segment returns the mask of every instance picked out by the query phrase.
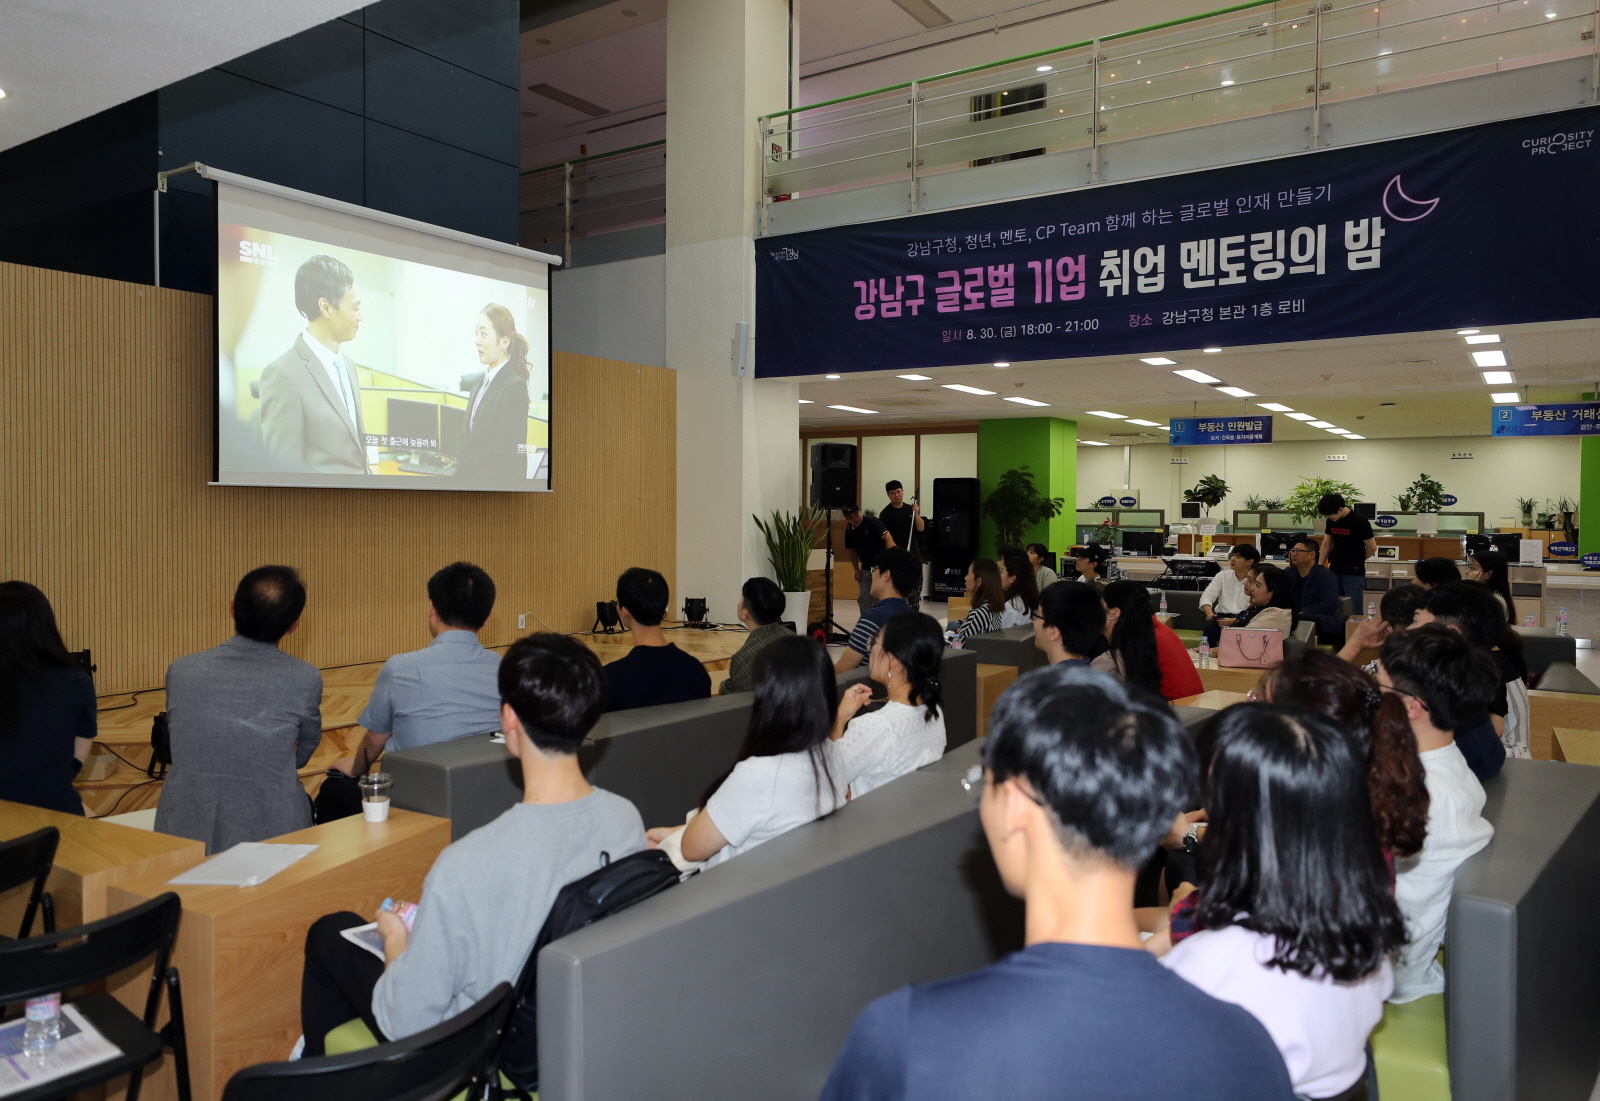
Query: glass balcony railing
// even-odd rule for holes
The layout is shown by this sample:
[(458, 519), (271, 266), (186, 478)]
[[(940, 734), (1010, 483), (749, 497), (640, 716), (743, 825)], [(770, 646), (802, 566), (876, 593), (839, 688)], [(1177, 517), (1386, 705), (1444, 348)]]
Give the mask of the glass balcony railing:
[(648, 144), (582, 158), (521, 173), (519, 240), (523, 246), (560, 252), (569, 266), (573, 260), (573, 239), (665, 222), (666, 152), (664, 140)]
[(1485, 4), (1462, 0), (1370, 0), (1364, 3), (1261, 0), (1211, 14), (1061, 47), (761, 117), (764, 205), (794, 197), (900, 181), (908, 185), (911, 211), (920, 209), (919, 178), (1005, 161), (1083, 150), (1089, 161), (1089, 183), (1098, 181), (1100, 144), (1282, 112), (1306, 111), (1313, 144), (1320, 144), (1320, 110), (1324, 104), (1579, 56), (1595, 56), (1600, 20), (1600, 0), (1511, 0)]

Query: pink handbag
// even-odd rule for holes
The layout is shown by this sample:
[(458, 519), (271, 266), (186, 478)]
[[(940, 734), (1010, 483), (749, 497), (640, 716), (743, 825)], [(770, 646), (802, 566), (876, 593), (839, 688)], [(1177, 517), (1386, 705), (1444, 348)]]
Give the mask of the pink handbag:
[(1283, 662), (1283, 634), (1276, 630), (1225, 627), (1221, 630), (1219, 653), (1219, 666), (1227, 668), (1264, 668), (1277, 666)]

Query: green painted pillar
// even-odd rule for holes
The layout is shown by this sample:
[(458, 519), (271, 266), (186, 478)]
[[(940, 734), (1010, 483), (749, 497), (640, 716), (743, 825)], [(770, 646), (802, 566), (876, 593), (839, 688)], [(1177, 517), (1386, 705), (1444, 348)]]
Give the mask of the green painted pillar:
[[(1580, 456), (1579, 513), (1578, 517), (1580, 554), (1600, 552), (1600, 437), (1580, 437)], [(1591, 503), (1596, 508), (1596, 524), (1590, 525), (1585, 523), (1586, 510)]]
[[(1073, 544), (1076, 534), (1075, 516), (1077, 489), (1077, 422), (1058, 418), (1037, 417), (980, 421), (978, 427), (978, 474), (980, 481), (980, 503), (987, 498), (1007, 469), (1027, 466), (1042, 497), (1064, 499), (1062, 514), (1029, 530), (1026, 542), (1043, 542), (1052, 550), (1061, 550)], [(985, 516), (980, 523), (980, 554), (987, 556), (996, 552), (997, 527)]]

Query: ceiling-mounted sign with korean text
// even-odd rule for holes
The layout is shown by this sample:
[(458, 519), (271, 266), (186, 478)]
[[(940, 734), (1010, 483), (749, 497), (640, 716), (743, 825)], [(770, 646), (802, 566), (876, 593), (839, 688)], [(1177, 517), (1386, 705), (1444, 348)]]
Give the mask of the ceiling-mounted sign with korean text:
[(1170, 445), (1175, 446), (1250, 444), (1272, 443), (1272, 416), (1265, 415), (1244, 417), (1178, 418), (1170, 419)]
[[(1591, 136), (1600, 128), (1600, 108), (1589, 107), (1417, 137), (1318, 151), (1243, 165), (757, 240), (757, 375), (771, 377), (1158, 352), (1214, 344), (1233, 346), (1600, 316), (1600, 284), (1590, 272), (1600, 246), (1600, 220), (1583, 216), (1600, 190), (1600, 142), (1566, 142), (1560, 155), (1539, 154), (1553, 132)], [(1538, 263), (1529, 263), (1530, 242), (1538, 242)]]
[(1600, 403), (1574, 403), (1510, 405), (1495, 406), (1491, 413), (1491, 434), (1495, 436), (1586, 435), (1600, 435)]

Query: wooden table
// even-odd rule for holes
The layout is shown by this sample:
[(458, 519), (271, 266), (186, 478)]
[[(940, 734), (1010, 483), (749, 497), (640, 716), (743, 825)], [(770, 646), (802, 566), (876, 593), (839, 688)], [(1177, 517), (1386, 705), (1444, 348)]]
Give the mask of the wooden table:
[(1530, 729), (1529, 746), (1532, 757), (1545, 760), (1552, 759), (1554, 754), (1554, 731), (1558, 728), (1565, 730), (1587, 730), (1600, 731), (1600, 695), (1532, 690), (1528, 693), (1530, 705)]
[(979, 663), (977, 667), (977, 737), (986, 738), (989, 716), (998, 697), (1017, 679), (1018, 669), (1015, 665), (1003, 665)]
[[(665, 633), (668, 641), (696, 658), (710, 671), (726, 670), (730, 658), (748, 638), (749, 634), (743, 626), (718, 630), (668, 629)], [(616, 634), (580, 634), (575, 636), (599, 656), (603, 664), (608, 664), (626, 655), (633, 647), (631, 636), (626, 630)]]
[[(183, 915), (174, 960), (181, 973), (194, 1101), (216, 1101), (231, 1074), (248, 1065), (285, 1059), (301, 1030), (299, 1004), (305, 932), (323, 914), (346, 910), (372, 914), (385, 897), (419, 900), (425, 875), (450, 839), (450, 820), (396, 809), (386, 823), (368, 823), (358, 815), (271, 839), (280, 844), (318, 844), (317, 850), (257, 887), (171, 886), (166, 880), (200, 860), (125, 879), (108, 889), (108, 902), (116, 912), (171, 890), (183, 898)], [(177, 1096), (170, 1058), (164, 1058), (159, 1070), (146, 1076), (142, 1097), (163, 1101)], [(117, 987), (114, 992), (135, 1012), (141, 1012), (149, 981), (148, 970)]]
[(1553, 760), (1594, 766), (1600, 766), (1600, 731), (1558, 727), (1554, 729), (1553, 750)]
[[(204, 857), (204, 845), (200, 841), (160, 834), (7, 801), (0, 801), (0, 840), (10, 840), (50, 825), (59, 829), (61, 836), (47, 888), (53, 897), (58, 930), (96, 921), (108, 915), (107, 891), (112, 885), (150, 873), (171, 875)], [(19, 929), (30, 886), (25, 886), (0, 894), (0, 932), (13, 937)], [(35, 934), (44, 931), (37, 916), (33, 929)]]
[(1247, 693), (1217, 690), (1210, 690), (1201, 693), (1171, 701), (1175, 705), (1189, 706), (1211, 710), (1219, 711), (1238, 703), (1248, 702)]
[(1209, 669), (1197, 669), (1203, 688), (1208, 691), (1219, 691), (1239, 693), (1246, 693), (1258, 686), (1264, 670), (1241, 668), (1221, 668), (1213, 666)]

